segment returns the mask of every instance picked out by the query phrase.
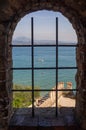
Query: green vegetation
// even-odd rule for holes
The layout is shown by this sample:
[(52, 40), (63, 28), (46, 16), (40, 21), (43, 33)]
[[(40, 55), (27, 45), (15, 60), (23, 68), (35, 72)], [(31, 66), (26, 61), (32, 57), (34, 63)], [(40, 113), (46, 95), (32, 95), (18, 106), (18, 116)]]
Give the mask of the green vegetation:
[[(21, 92), (17, 91), (18, 92), (13, 92), (13, 108), (23, 108), (27, 107), (32, 104), (32, 92), (30, 91), (24, 92), (26, 91)], [(24, 86), (15, 84), (14, 86), (13, 84), (13, 89), (16, 90), (21, 90), (19, 89), (24, 90), (22, 89), (27, 90), (31, 90), (32, 88), (28, 86)], [(33, 93), (35, 94), (34, 95), (35, 99), (40, 97), (40, 93), (41, 92), (37, 91)], [(36, 90), (40, 90), (40, 87), (35, 87)]]

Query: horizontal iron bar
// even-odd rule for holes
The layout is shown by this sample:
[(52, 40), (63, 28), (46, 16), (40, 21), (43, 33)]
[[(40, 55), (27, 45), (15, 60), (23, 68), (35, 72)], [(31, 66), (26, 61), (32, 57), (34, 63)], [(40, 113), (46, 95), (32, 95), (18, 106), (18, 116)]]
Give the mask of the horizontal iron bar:
[[(47, 69), (77, 69), (77, 67), (34, 67), (34, 70)], [(11, 70), (31, 70), (33, 68), (31, 67), (27, 67), (26, 68), (20, 67), (22, 68), (18, 67), (20, 68), (15, 67), (17, 68), (13, 67), (15, 68), (11, 68)]]
[[(28, 90), (22, 90), (24, 89), (20, 90), (22, 89), (18, 90), (14, 89), (11, 91), (16, 92), (20, 91), (23, 92), (30, 92), (35, 91), (33, 92), (38, 91), (55, 91), (56, 93), (56, 90), (50, 89), (40, 89)], [(57, 91), (78, 91), (78, 89), (57, 89)]]
[(67, 45), (63, 44), (58, 44), (58, 47), (78, 47), (78, 44), (68, 44), (70, 45), (66, 44)]
[[(48, 44), (44, 45), (46, 44), (43, 44), (39, 45), (33, 45), (34, 48), (35, 47), (56, 47), (54, 46), (63, 47), (78, 47), (78, 44), (68, 44), (70, 45), (66, 44), (57, 44), (59, 45), (53, 44)], [(32, 45), (26, 44), (28, 45), (10, 45), (10, 47), (32, 47)]]
[(77, 67), (59, 67), (56, 69), (77, 69)]
[(26, 45), (10, 45), (10, 47), (31, 47), (33, 46), (28, 44)]

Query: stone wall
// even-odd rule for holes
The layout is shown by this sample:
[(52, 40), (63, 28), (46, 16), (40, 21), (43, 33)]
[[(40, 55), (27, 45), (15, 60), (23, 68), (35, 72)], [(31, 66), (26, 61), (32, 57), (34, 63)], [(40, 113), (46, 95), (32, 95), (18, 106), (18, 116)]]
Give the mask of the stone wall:
[[(55, 103), (56, 99), (56, 92), (54, 91), (52, 91), (49, 93), (52, 104)], [(64, 89), (64, 82), (60, 82), (59, 81), (58, 86), (57, 88), (60, 89)], [(57, 98), (58, 100), (59, 98), (62, 94), (63, 92), (62, 91), (58, 91)], [(52, 87), (52, 90), (56, 90), (56, 88), (55, 86), (53, 89)]]
[[(64, 94), (68, 95), (67, 94), (71, 96), (74, 96), (73, 91), (69, 91), (69, 90), (74, 89), (72, 87), (72, 82), (67, 82), (65, 88), (64, 86), (64, 82), (59, 82), (58, 85), (57, 89), (61, 90), (57, 92), (57, 97), (58, 101), (62, 95), (63, 97)], [(53, 105), (56, 101), (56, 92), (54, 91), (52, 91), (52, 90), (56, 90), (56, 87), (52, 88), (52, 89), (51, 92), (49, 94), (50, 99)], [(62, 91), (62, 90), (63, 89), (64, 89), (68, 91)], [(68, 90), (66, 89), (70, 89)]]
[[(12, 73), (10, 69), (12, 65), (11, 54), (10, 49), (8, 47), (8, 38), (7, 38), (5, 25), (3, 24), (4, 25), (0, 25), (1, 32), (0, 33), (0, 128), (6, 127), (7, 126), (11, 116), (12, 112), (12, 104), (11, 106), (12, 99), (12, 95), (11, 88), (12, 80), (11, 82), (12, 78)], [(8, 58), (9, 56), (10, 54), (10, 59)]]
[(57, 11), (61, 12), (64, 16), (68, 18), (68, 19), (72, 24), (72, 25), (76, 32), (78, 41), (79, 47), (77, 47), (77, 54), (76, 52), (77, 64), (78, 68), (76, 76), (76, 81), (78, 92), (77, 91), (76, 104), (76, 117), (79, 124), (79, 125), (85, 129), (86, 129), (86, 84), (86, 4), (85, 0), (53, 0), (20, 0), (22, 1), (15, 0), (11, 0), (5, 1), (7, 0), (1, 0), (0, 3), (0, 128), (4, 129), (7, 128), (10, 118), (12, 114), (12, 108), (11, 104), (12, 100), (12, 94), (11, 90), (12, 84), (12, 70), (9, 69), (12, 67), (12, 54), (10, 46), (12, 40), (12, 36), (15, 28), (19, 20), (27, 14), (34, 11), (45, 9), (50, 10)]
[(79, 47), (77, 49), (77, 59), (78, 71), (76, 76), (77, 88), (78, 90), (76, 98), (77, 98), (76, 103), (76, 110), (78, 123), (79, 121), (81, 125), (83, 128), (86, 128), (86, 44), (79, 44)]

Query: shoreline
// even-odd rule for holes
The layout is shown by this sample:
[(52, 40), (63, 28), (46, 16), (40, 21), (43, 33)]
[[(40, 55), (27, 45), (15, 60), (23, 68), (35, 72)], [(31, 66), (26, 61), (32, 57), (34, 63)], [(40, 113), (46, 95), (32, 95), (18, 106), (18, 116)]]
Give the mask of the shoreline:
[[(73, 91), (65, 91), (61, 92), (63, 91), (58, 91), (58, 106), (61, 107), (75, 107), (75, 96), (73, 92)], [(56, 89), (56, 87), (53, 87), (52, 90), (44, 96), (37, 99), (36, 98), (35, 106), (38, 107), (55, 107), (56, 106), (56, 102), (55, 104), (56, 100), (56, 92), (55, 91), (51, 91)], [(69, 89), (67, 90), (71, 89), (70, 90), (72, 89), (72, 82), (67, 82), (67, 86), (68, 87), (64, 88), (64, 82), (59, 82), (58, 85), (58, 89)]]

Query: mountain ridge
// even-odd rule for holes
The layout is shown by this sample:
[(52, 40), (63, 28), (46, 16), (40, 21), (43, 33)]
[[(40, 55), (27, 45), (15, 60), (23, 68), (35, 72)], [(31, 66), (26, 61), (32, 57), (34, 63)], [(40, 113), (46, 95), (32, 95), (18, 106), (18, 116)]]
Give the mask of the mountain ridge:
[[(23, 36), (24, 37), (18, 37), (14, 39), (13, 38), (12, 44), (17, 44), (22, 45), (25, 44), (23, 45), (28, 44), (26, 45), (31, 45), (31, 39)], [(54, 44), (57, 42), (54, 40), (36, 40), (34, 41), (35, 45), (46, 44), (50, 44), (48, 45)], [(77, 42), (73, 42), (69, 41), (71, 42), (65, 41), (58, 41), (59, 44), (70, 44), (68, 43), (75, 45), (76, 43)]]

